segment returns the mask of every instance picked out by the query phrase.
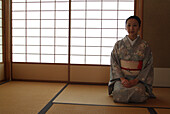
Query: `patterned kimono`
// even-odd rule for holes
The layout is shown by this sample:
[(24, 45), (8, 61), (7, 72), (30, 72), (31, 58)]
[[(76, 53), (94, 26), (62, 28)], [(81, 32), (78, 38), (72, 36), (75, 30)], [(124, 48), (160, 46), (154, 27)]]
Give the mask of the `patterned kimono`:
[[(143, 40), (138, 36), (133, 46), (131, 45), (129, 41), (128, 36), (125, 36), (124, 38), (116, 43), (113, 50), (111, 54), (111, 61), (110, 80), (108, 85), (109, 91), (109, 95), (112, 95), (115, 102), (127, 103), (132, 102), (144, 102), (147, 98), (151, 97), (155, 98), (154, 93), (153, 95), (152, 91), (153, 75), (154, 77), (153, 70), (153, 62), (152, 53), (150, 48), (147, 42)], [(128, 80), (132, 80), (136, 78), (139, 80), (139, 83), (136, 85), (130, 88), (127, 88), (122, 85), (120, 79), (122, 76)], [(132, 69), (132, 71), (126, 68), (124, 68), (130, 61), (132, 67), (134, 62), (134, 64), (139, 63), (139, 64), (136, 69)], [(125, 64), (122, 68), (122, 66), (124, 63), (125, 61)]]

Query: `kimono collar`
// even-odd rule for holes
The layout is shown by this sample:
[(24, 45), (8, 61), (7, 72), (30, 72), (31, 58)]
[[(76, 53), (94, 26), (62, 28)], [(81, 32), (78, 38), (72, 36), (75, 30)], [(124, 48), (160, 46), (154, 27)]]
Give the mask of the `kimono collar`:
[(138, 35), (136, 39), (132, 41), (127, 35), (127, 38), (132, 46), (134, 45), (134, 44), (138, 38)]
[(139, 41), (140, 37), (139, 34), (135, 40), (134, 39), (133, 45), (131, 44), (129, 38), (127, 34), (123, 39), (124, 42), (127, 47), (127, 48), (131, 48), (135, 46), (135, 44)]

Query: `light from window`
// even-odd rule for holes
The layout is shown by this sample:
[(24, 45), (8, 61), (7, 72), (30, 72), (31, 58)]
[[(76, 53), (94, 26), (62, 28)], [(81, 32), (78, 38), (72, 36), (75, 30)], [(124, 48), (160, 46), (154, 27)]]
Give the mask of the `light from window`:
[[(69, 63), (69, 59), (71, 64), (85, 64), (110, 65), (110, 54), (116, 41), (122, 39), (127, 33), (125, 29), (125, 19), (131, 15), (134, 15), (134, 0), (71, 0), (71, 18), (69, 19), (69, 5), (69, 0), (12, 0), (12, 21), (13, 55), (13, 62), (27, 62), (50, 63)], [(71, 33), (69, 38), (69, 30), (70, 29)], [(69, 28), (69, 20), (71, 22)]]
[(68, 63), (68, 35), (69, 29), (68, 31), (69, 23), (69, 1), (67, 0), (12, 0), (12, 27), (13, 49), (13, 62), (27, 62), (48, 63)]
[(72, 0), (71, 5), (71, 46), (70, 48), (71, 52), (70, 56), (71, 56), (70, 62), (73, 64), (90, 64), (109, 65), (110, 63), (110, 55), (114, 45), (117, 41), (118, 40), (122, 39), (127, 33), (125, 29), (125, 19), (129, 17), (130, 15), (134, 15), (134, 0)]

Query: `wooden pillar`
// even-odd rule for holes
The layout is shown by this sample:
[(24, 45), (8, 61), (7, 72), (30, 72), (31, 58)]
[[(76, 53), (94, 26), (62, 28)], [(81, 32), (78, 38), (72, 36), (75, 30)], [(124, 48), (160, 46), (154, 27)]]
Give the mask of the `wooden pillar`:
[(141, 25), (140, 29), (139, 34), (141, 37), (142, 39), (143, 37), (143, 4), (144, 0), (135, 0), (135, 15), (139, 17), (141, 20)]
[(12, 32), (11, 26), (11, 22), (12, 24), (11, 19), (11, 0), (3, 0), (3, 5), (4, 11), (3, 9), (4, 13), (3, 11), (4, 15), (2, 16), (4, 16), (3, 21), (4, 29), (3, 27), (4, 31), (3, 29), (4, 35), (4, 64), (5, 74), (4, 72), (5, 76), (5, 80), (7, 81), (11, 80), (12, 72), (12, 67), (11, 69), (12, 63), (12, 39), (11, 35), (12, 37), (11, 30)]

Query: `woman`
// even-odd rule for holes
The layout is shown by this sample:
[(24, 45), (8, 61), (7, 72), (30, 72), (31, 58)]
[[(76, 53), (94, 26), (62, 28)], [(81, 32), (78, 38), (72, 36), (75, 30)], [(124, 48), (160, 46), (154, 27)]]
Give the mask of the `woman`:
[(151, 49), (146, 41), (142, 40), (138, 34), (139, 28), (140, 30), (141, 21), (139, 17), (135, 16), (130, 16), (126, 21), (126, 29), (128, 33), (124, 38), (116, 43), (113, 50), (111, 54), (111, 68), (109, 86), (109, 95), (113, 95), (114, 102), (125, 103), (133, 102), (138, 103), (146, 101), (149, 97), (155, 97), (153, 93), (152, 94), (153, 73), (153, 61)]

